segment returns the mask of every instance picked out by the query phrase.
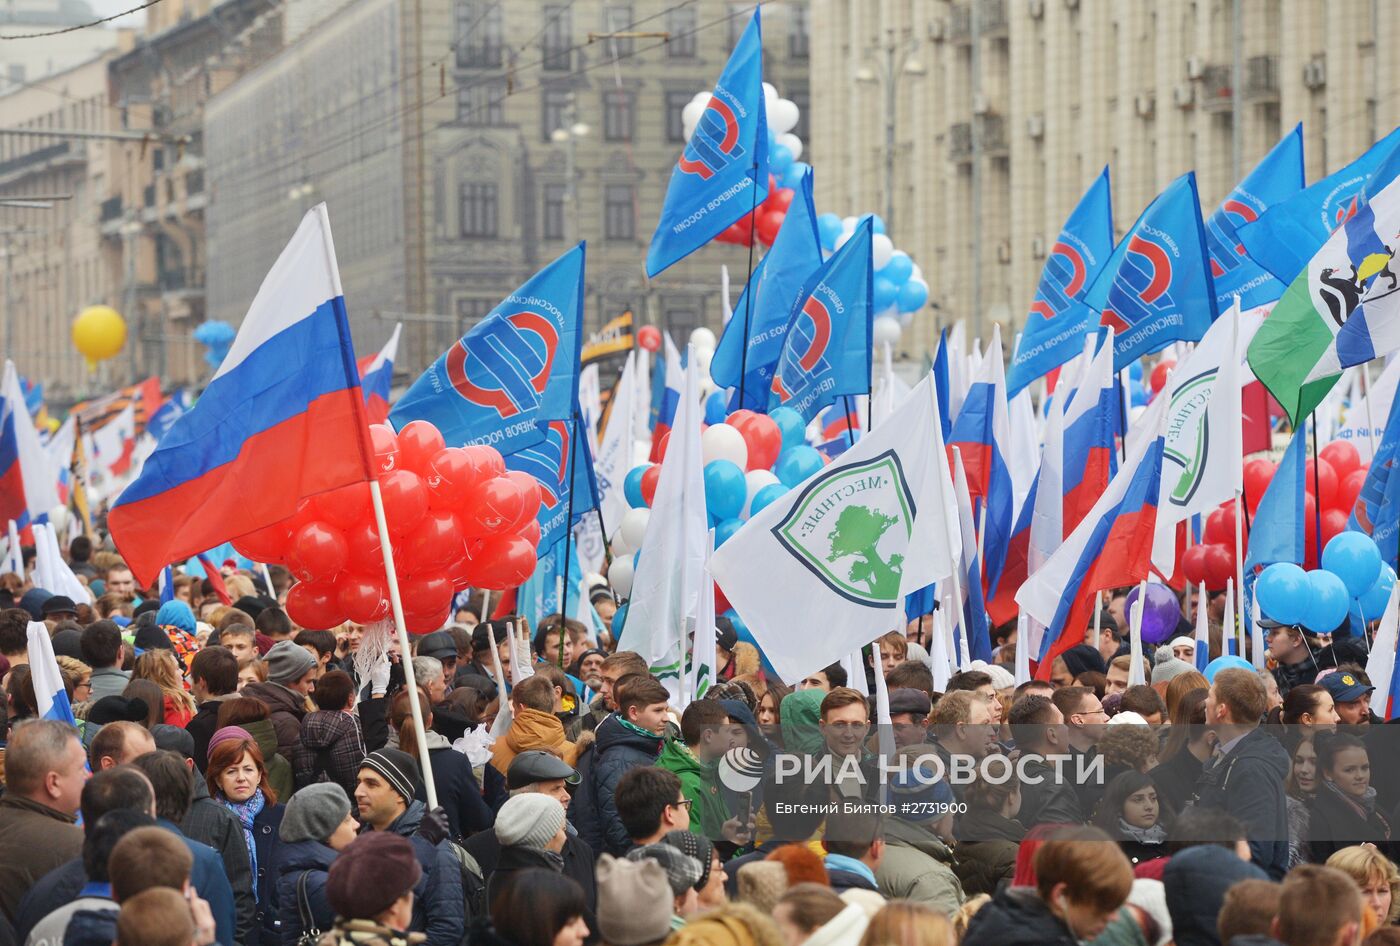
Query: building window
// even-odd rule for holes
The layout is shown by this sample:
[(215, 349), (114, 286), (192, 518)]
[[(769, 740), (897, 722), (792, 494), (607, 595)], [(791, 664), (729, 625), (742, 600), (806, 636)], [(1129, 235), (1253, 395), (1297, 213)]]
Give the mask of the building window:
[(461, 185), (460, 233), (464, 238), (484, 238), (497, 236), (498, 216), (498, 193), (496, 184), (465, 183)]
[(634, 92), (624, 89), (608, 89), (603, 94), (603, 127), (604, 139), (608, 141), (632, 141), (634, 132)]
[(810, 41), (808, 27), (808, 8), (802, 4), (793, 4), (788, 7), (789, 20), (788, 49), (789, 58), (793, 59), (804, 60), (809, 58)]
[(542, 68), (547, 71), (568, 71), (571, 66), (571, 43), (572, 29), (570, 8), (566, 5), (556, 4), (546, 4), (542, 9), (544, 25), (541, 43), (543, 57)]
[(691, 93), (684, 91), (666, 91), (665, 96), (665, 105), (666, 141), (673, 143), (681, 143), (685, 142), (683, 110), (693, 97)]
[[(607, 4), (603, 10), (603, 32), (608, 34), (625, 33), (633, 29), (633, 7), (629, 4)], [(629, 56), (633, 53), (633, 39), (613, 37), (609, 40), (607, 50), (610, 55)]]
[(697, 47), (695, 34), (697, 23), (696, 10), (692, 7), (683, 7), (668, 12), (666, 29), (669, 34), (666, 48), (668, 58), (695, 58)]
[(26, 72), (26, 66), (22, 63), (11, 63), (7, 65), (7, 75), (8, 79), (11, 84), (21, 85), (25, 82)]
[(478, 79), (458, 89), (458, 119), (462, 124), (474, 126), (498, 126), (504, 124), (504, 109), (505, 87), (504, 82), (499, 80), (482, 80)]
[(546, 183), (543, 188), (542, 217), (542, 237), (548, 240), (562, 240), (566, 238), (565, 231), (566, 224), (565, 219), (566, 209), (567, 185), (558, 183)]
[(635, 240), (634, 188), (629, 184), (610, 184), (605, 187), (605, 238), (615, 240)]
[(554, 130), (567, 128), (570, 124), (568, 117), (572, 100), (572, 94), (570, 90), (562, 88), (546, 88), (543, 92), (541, 114), (541, 122), (542, 140), (549, 141)]
[(457, 65), (463, 68), (493, 68), (502, 66), (503, 34), (503, 13), (500, 3), (481, 0), (458, 0), (456, 8)]

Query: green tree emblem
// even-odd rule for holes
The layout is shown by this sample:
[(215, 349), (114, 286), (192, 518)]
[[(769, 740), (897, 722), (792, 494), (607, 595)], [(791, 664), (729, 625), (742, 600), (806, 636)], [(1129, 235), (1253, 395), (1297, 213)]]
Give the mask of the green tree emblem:
[(840, 559), (855, 556), (856, 560), (850, 566), (847, 579), (854, 583), (863, 583), (868, 586), (870, 595), (877, 600), (893, 600), (898, 596), (902, 574), (903, 555), (893, 555), (887, 563), (879, 554), (876, 547), (887, 530), (899, 521), (896, 517), (888, 516), (868, 507), (851, 505), (844, 508), (839, 515), (835, 526), (828, 536), (832, 547), (826, 561), (834, 563)]

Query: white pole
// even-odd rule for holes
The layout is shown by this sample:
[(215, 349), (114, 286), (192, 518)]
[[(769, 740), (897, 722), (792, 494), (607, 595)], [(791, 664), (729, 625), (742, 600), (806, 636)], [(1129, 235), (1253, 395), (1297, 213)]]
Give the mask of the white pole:
[[(1234, 539), (1236, 559), (1236, 571), (1235, 578), (1236, 590), (1239, 596), (1237, 613), (1240, 617), (1241, 625), (1247, 620), (1249, 613), (1245, 604), (1244, 567), (1245, 555), (1243, 537), (1243, 513), (1242, 484), (1237, 484), (1235, 491), (1234, 507), (1235, 515), (1234, 530), (1235, 534)], [(1243, 640), (1241, 646), (1240, 655), (1243, 656)]]
[(369, 483), (376, 524), (379, 536), (392, 612), (401, 652), (401, 659), (405, 675), (405, 682), (411, 696), (408, 702), (415, 729), (418, 754), (429, 810), (437, 807), (437, 793), (429, 761), (426, 733), (417, 695), (417, 689), (410, 644), (405, 621), (379, 482), (372, 478)]
[(1372, 458), (1376, 453), (1376, 447), (1374, 435), (1374, 422), (1372, 416), (1372, 411), (1369, 378), (1369, 372), (1367, 364), (1363, 363), (1360, 367), (1362, 383), (1363, 399), (1365, 403), (1368, 440), (1370, 444)]
[(1138, 587), (1139, 595), (1131, 610), (1130, 617), (1130, 668), (1127, 682), (1129, 686), (1146, 684), (1143, 666), (1142, 641), (1141, 634), (1147, 584), (1145, 578)]
[(1093, 615), (1092, 632), (1093, 636), (1092, 640), (1086, 642), (1097, 650), (1101, 634), (1102, 600), (1100, 595), (1096, 593), (1095, 598), (1096, 598)]
[(977, 536), (977, 553), (979, 570), (984, 570), (985, 527), (986, 523), (988, 501), (989, 497), (984, 497), (979, 512), (979, 518)]
[(489, 604), (491, 591), (483, 589), (482, 606), (481, 605), (482, 614), (478, 617), (481, 623), (489, 622), (490, 608)]

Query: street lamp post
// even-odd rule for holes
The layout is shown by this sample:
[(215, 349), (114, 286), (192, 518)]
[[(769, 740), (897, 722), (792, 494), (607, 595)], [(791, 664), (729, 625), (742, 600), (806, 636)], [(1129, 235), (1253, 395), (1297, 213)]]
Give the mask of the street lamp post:
[[(913, 56), (919, 45), (917, 38), (898, 39), (894, 29), (888, 29), (886, 42), (881, 49), (869, 48), (866, 55), (872, 58), (877, 51), (883, 52), (883, 62), (879, 63), (878, 70), (865, 65), (856, 70), (855, 79), (863, 83), (882, 83), (884, 93), (884, 220), (887, 231), (892, 231), (895, 200), (894, 189), (895, 159), (895, 137), (897, 102), (897, 82), (900, 76), (920, 77), (926, 73), (925, 66)], [(902, 64), (897, 66), (900, 55), (904, 56)]]
[(564, 115), (564, 125), (551, 131), (551, 142), (565, 145), (566, 200), (571, 208), (572, 224), (565, 229), (570, 242), (577, 242), (580, 224), (579, 192), (576, 177), (576, 152), (577, 140), (589, 134), (591, 129), (587, 124), (577, 120), (576, 108), (572, 95)]

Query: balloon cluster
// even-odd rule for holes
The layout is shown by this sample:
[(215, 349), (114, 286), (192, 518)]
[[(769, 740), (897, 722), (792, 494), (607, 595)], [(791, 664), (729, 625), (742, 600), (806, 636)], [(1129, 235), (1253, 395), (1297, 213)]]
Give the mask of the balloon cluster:
[[(765, 415), (742, 409), (725, 415), (724, 391), (711, 394), (705, 404), (707, 426), (701, 436), (706, 504), (718, 547), (735, 534), (749, 518), (771, 504), (824, 465), (823, 455), (806, 443), (806, 426), (798, 412), (782, 406)], [(621, 598), (630, 596), (636, 563), (640, 555), (661, 470), (660, 464), (645, 464), (632, 468), (624, 479), (624, 495), (631, 506), (611, 540), (613, 559), (607, 575), (609, 583)], [(738, 630), (742, 623), (716, 588), (716, 613), (730, 618)], [(660, 446), (663, 459), (666, 441)]]
[[(874, 273), (872, 289), (872, 306), (874, 311), (873, 338), (876, 344), (897, 344), (904, 327), (911, 325), (913, 314), (927, 304), (929, 287), (919, 267), (906, 252), (896, 249), (886, 232), (886, 226), (880, 215), (873, 215), (872, 266)], [(845, 243), (853, 234), (859, 218), (854, 216), (842, 218), (833, 213), (822, 213), (817, 219), (820, 242), (824, 251), (833, 252)]]
[[(488, 446), (446, 447), (442, 435), (431, 422), (411, 421), (397, 435), (386, 425), (370, 425), (376, 468), (407, 627), (413, 633), (433, 632), (446, 622), (454, 593), (466, 587), (501, 590), (518, 586), (534, 572), (540, 532), (537, 517), (542, 499), (539, 483), (527, 473), (507, 470), (499, 452)], [(288, 593), (286, 608), (290, 617), (303, 628), (326, 629), (348, 621), (368, 625), (391, 614), (387, 580), (368, 483), (356, 483), (301, 500), (294, 515), (234, 540), (234, 550), (254, 561), (286, 565), (298, 582)]]
[(206, 346), (204, 361), (216, 370), (227, 355), (236, 334), (235, 329), (227, 322), (216, 320), (207, 320), (195, 328), (193, 335), (195, 340)]
[(1278, 563), (1265, 568), (1255, 584), (1255, 592), (1262, 614), (1285, 625), (1302, 626), (1315, 633), (1332, 633), (1344, 623), (1351, 613), (1360, 625), (1376, 620), (1383, 612), (1396, 581), (1396, 571), (1383, 562), (1377, 545), (1370, 537), (1360, 532), (1344, 531), (1330, 540), (1324, 548), (1321, 568), (1306, 571), (1295, 563)]
[[(765, 108), (768, 125), (769, 182), (767, 199), (716, 236), (716, 240), (750, 247), (754, 235), (765, 246), (772, 245), (803, 176), (810, 166), (799, 160), (804, 151), (804, 142), (793, 131), (800, 118), (800, 109), (793, 101), (779, 97), (775, 87), (764, 82)], [(682, 111), (683, 132), (687, 142), (713, 96), (709, 91), (698, 92)]]

